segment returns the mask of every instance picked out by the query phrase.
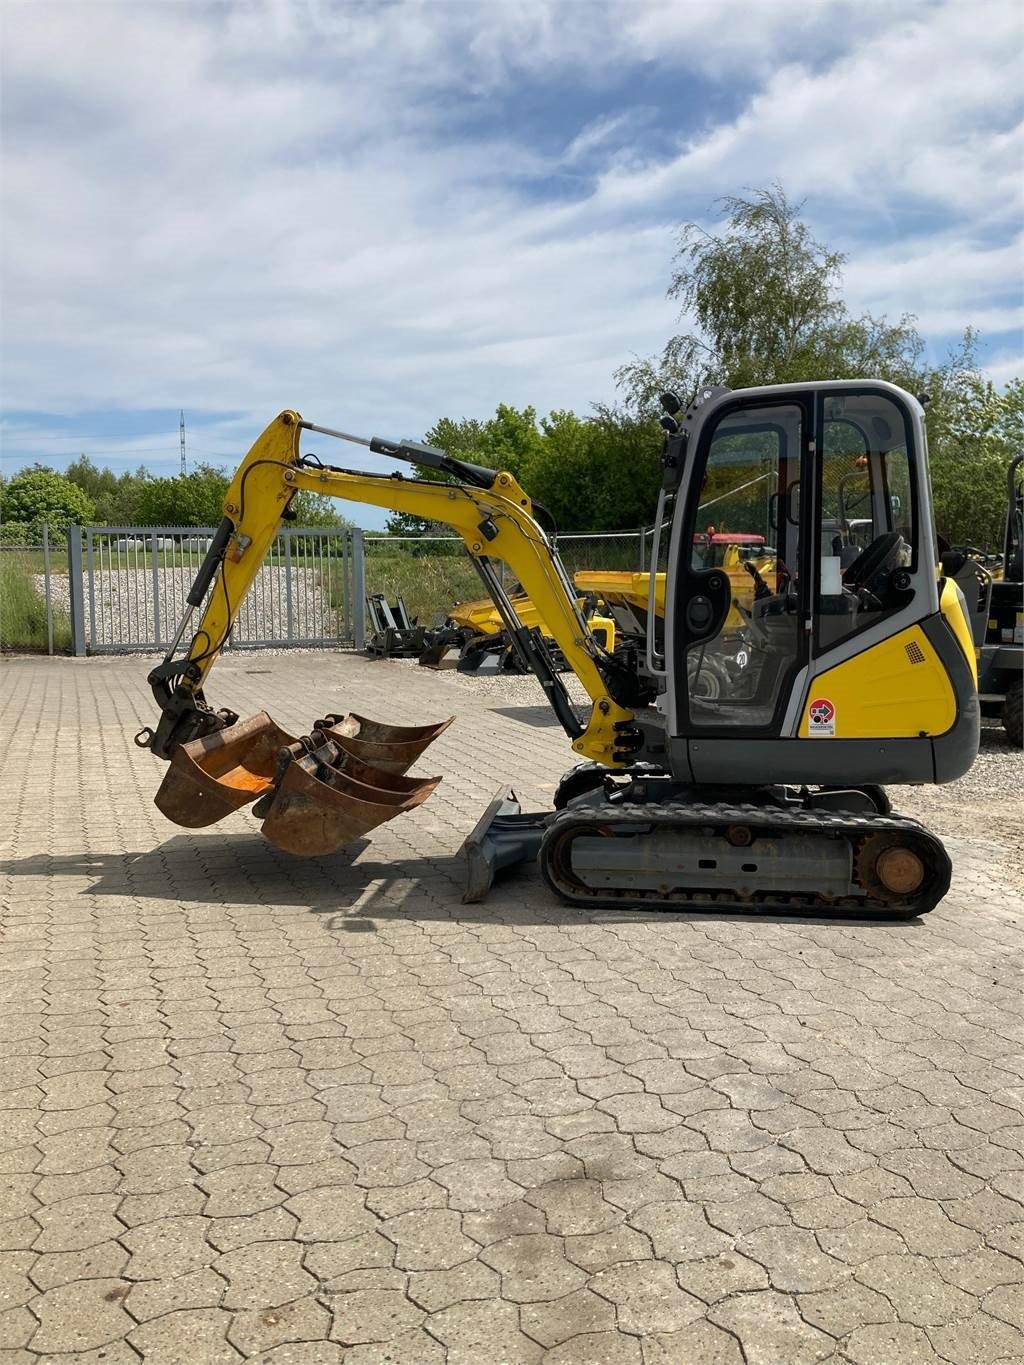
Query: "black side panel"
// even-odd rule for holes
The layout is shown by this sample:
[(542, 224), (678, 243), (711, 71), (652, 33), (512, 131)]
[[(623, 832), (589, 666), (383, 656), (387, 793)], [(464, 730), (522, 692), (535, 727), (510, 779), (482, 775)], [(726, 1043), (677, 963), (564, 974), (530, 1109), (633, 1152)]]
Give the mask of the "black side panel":
[[(861, 784), (933, 783), (936, 779), (931, 739), (919, 737), (877, 740), (812, 740), (808, 739), (739, 737), (735, 738), (670, 739), (673, 772), (683, 771), (687, 760), (697, 783), (758, 785), (784, 783)], [(686, 751), (677, 755), (677, 746)]]
[(931, 741), (934, 751), (935, 782), (940, 783), (951, 781), (963, 775), (972, 765), (978, 752), (980, 740), (980, 706), (971, 669), (957, 640), (943, 616), (937, 615), (920, 622), (921, 628), (938, 655), (949, 676), (958, 704), (956, 721), (949, 731)]

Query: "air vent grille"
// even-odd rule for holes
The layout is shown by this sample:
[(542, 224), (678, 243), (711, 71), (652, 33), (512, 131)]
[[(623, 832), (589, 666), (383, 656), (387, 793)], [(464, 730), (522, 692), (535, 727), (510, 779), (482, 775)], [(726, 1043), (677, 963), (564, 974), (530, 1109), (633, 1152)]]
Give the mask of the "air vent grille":
[(916, 641), (912, 641), (905, 646), (906, 652), (908, 659), (911, 664), (917, 664), (926, 662), (926, 656)]

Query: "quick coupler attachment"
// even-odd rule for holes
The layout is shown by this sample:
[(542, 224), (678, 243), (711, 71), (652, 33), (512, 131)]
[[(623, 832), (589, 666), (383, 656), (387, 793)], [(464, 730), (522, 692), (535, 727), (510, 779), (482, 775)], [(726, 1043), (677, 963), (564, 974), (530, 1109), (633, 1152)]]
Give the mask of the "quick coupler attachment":
[(320, 856), (337, 851), (384, 822), (421, 804), (435, 789), (441, 778), (422, 779), (405, 777), (406, 770), (452, 721), (425, 727), (395, 727), (354, 715), (331, 715), (313, 726), (309, 735), (298, 738), (286, 733), (262, 712), (232, 727), (176, 748), (155, 801), (166, 818), (188, 828), (203, 828), (251, 803), (267, 838), (282, 850), (301, 856)]

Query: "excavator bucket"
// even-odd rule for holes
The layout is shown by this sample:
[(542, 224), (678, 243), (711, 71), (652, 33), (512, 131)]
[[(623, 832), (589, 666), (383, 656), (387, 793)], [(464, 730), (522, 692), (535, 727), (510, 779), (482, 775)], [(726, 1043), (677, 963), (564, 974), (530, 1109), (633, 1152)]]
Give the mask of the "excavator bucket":
[(336, 851), (384, 822), (421, 804), (435, 789), (441, 778), (421, 779), (404, 776), (407, 769), (452, 721), (421, 727), (395, 727), (354, 715), (332, 715), (314, 725), (310, 735), (296, 740), (262, 712), (223, 731), (177, 747), (155, 800), (165, 817), (188, 828), (203, 828), (252, 802), (266, 838), (286, 852), (315, 857)]
[(174, 823), (189, 828), (205, 828), (259, 798), (272, 788), (280, 749), (295, 742), (294, 738), (278, 727), (264, 711), (225, 729), (177, 747), (155, 798), (158, 809)]
[(362, 762), (324, 732), (315, 730), (311, 740), (290, 746), (281, 782), (256, 812), (265, 816), (262, 831), (275, 846), (302, 857), (329, 854), (356, 840), (380, 824), (421, 804), (436, 788), (441, 778), (413, 779)]
[(435, 725), (416, 727), (395, 726), (373, 721), (354, 713), (343, 716), (332, 713), (316, 723), (316, 727), (338, 743), (344, 742), (344, 748), (351, 756), (382, 770), (396, 774), (403, 774), (438, 737), (452, 724), (454, 717)]

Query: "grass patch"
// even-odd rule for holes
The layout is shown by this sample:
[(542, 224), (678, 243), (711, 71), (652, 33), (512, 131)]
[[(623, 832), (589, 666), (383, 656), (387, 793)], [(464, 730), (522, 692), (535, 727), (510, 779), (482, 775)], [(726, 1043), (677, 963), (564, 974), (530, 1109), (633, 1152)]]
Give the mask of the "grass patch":
[(366, 588), (368, 595), (383, 593), (390, 604), (398, 597), (403, 597), (410, 616), (418, 618), (422, 624), (433, 625), (436, 617), (445, 618), (454, 602), (478, 599), (486, 594), (476, 570), (465, 554), (415, 555), (407, 551), (388, 553), (368, 546), (365, 558)]
[[(43, 593), (36, 588), (32, 575), (38, 571), (34, 565), (34, 556), (5, 552), (0, 559), (0, 648), (7, 650), (46, 651), (48, 647), (46, 607)], [(66, 612), (54, 605), (54, 652), (70, 653), (71, 643), (70, 624)]]

